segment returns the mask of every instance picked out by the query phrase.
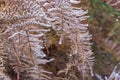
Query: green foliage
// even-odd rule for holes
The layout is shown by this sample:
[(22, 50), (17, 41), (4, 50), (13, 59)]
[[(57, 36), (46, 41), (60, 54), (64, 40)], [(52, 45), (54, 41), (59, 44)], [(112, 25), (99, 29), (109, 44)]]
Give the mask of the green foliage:
[(110, 31), (108, 35), (110, 36), (108, 37), (112, 37), (115, 42), (117, 42), (117, 44), (120, 44), (120, 35), (119, 37), (120, 33), (120, 21), (116, 21), (118, 22), (115, 22)]
[[(116, 16), (120, 16), (120, 13), (105, 3), (103, 1), (99, 0), (89, 0), (90, 4), (91, 4), (90, 8), (94, 9), (94, 11), (98, 12), (96, 11), (102, 12), (106, 11), (110, 13), (111, 14), (115, 15)], [(95, 13), (94, 12), (94, 14), (95, 14)]]
[(120, 17), (120, 13), (111, 7), (107, 4), (100, 0), (89, 0), (89, 14), (90, 16), (89, 21), (96, 20), (99, 22), (100, 27), (102, 27), (108, 19), (109, 20), (111, 19), (109, 18), (113, 18), (110, 20), (115, 21), (115, 20), (119, 15)]

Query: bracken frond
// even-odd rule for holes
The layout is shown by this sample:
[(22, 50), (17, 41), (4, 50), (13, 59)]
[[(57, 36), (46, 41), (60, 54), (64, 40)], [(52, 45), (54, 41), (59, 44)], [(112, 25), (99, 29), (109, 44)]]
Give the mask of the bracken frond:
[[(3, 3), (4, 3), (0, 8), (0, 20), (1, 26), (0, 24), (1, 29), (0, 36), (2, 40), (1, 44), (5, 44), (2, 46), (6, 53), (7, 58), (4, 59), (8, 65), (10, 65), (13, 69), (16, 74), (17, 72), (17, 80), (21, 80), (20, 76), (24, 77), (24, 80), (48, 80), (53, 79), (45, 74), (53, 75), (52, 74), (52, 73), (43, 69), (41, 65), (45, 64), (54, 60), (55, 59), (48, 59), (50, 60), (44, 59), (47, 55), (43, 52), (44, 46), (44, 41), (42, 38), (45, 34), (51, 30), (51, 29), (55, 31), (58, 36), (60, 37), (58, 43), (61, 46), (63, 42), (68, 39), (69, 44), (70, 48), (68, 56), (69, 57), (69, 61), (66, 65), (66, 70), (67, 68), (66, 75), (68, 70), (69, 72), (72, 67), (76, 67), (79, 72), (82, 72), (82, 74), (85, 74), (86, 70), (89, 69), (92, 76), (93, 76), (92, 68), (94, 60), (94, 56), (93, 58), (92, 55), (93, 53), (91, 49), (91, 45), (90, 41), (92, 37), (89, 33), (88, 28), (88, 24), (83, 24), (83, 20), (84, 21), (89, 17), (87, 16), (86, 16), (88, 11), (86, 10), (82, 10), (82, 8), (78, 8), (71, 5), (74, 4), (80, 4), (80, 1), (74, 0), (4, 0)], [(0, 53), (1, 56), (5, 55), (3, 54), (5, 53)]]

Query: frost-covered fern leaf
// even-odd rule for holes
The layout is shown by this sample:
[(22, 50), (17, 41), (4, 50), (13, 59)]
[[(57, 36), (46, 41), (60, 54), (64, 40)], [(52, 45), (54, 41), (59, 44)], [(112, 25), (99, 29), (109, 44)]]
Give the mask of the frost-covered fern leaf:
[[(88, 24), (83, 24), (82, 22), (86, 20), (88, 18), (87, 14), (87, 10), (82, 10), (82, 8), (74, 7), (73, 8), (72, 4), (79, 4), (80, 2), (81, 1), (73, 0), (53, 0), (55, 1), (51, 2), (50, 1), (51, 5), (45, 4), (47, 5), (44, 5), (49, 13), (50, 16), (54, 17), (55, 20), (52, 24), (51, 22), (52, 27), (56, 32), (57, 30), (58, 35), (61, 36), (59, 42), (59, 44), (63, 44), (62, 43), (65, 39), (64, 35), (65, 36), (67, 36), (70, 40), (70, 45), (69, 45), (71, 49), (70, 52), (69, 57), (70, 55), (70, 63), (68, 63), (72, 66), (70, 67), (74, 66), (78, 68), (78, 71), (82, 72), (84, 74), (87, 69), (90, 69), (90, 72), (93, 77), (93, 74), (92, 69), (94, 58), (95, 57), (92, 57), (93, 52), (92, 52), (91, 48), (91, 44), (90, 41), (92, 37), (91, 36), (89, 33), (88, 28)], [(50, 7), (47, 7), (48, 6)]]
[(0, 80), (12, 80), (4, 73), (5, 69), (5, 66), (4, 68), (5, 63), (3, 59), (7, 58), (6, 57), (5, 49), (4, 49), (3, 45), (4, 45), (2, 40), (0, 38)]
[(45, 53), (42, 51), (44, 47), (43, 46), (43, 42), (42, 37), (48, 32), (52, 29), (56, 31), (57, 35), (60, 36), (59, 42), (60, 46), (64, 40), (66, 40), (64, 36), (68, 36), (66, 37), (69, 38), (70, 45), (70, 55), (69, 53), (70, 60), (69, 62), (70, 68), (73, 66), (78, 68), (78, 71), (80, 71), (84, 74), (87, 68), (88, 70), (88, 67), (91, 71), (92, 76), (93, 75), (92, 70), (93, 60), (91, 48), (91, 44), (90, 42), (91, 36), (88, 31), (87, 24), (83, 24), (82, 21), (86, 20), (89, 16), (86, 16), (87, 12), (81, 8), (77, 8), (72, 6), (72, 4), (78, 4), (81, 2), (78, 0), (5, 0), (4, 3), (4, 7), (0, 7), (0, 21), (2, 29), (0, 33), (0, 35), (4, 40), (7, 44), (6, 48), (5, 48), (9, 55), (8, 56), (9, 65), (11, 65), (16, 73), (17, 73), (17, 79), (19, 80), (20, 76), (21, 74), (22, 76), (22, 72), (25, 72), (28, 80), (46, 80), (50, 78), (43, 73), (50, 73), (42, 69), (42, 68), (43, 67), (38, 65), (45, 64), (54, 60), (54, 59), (47, 60), (42, 58), (46, 57)]
[[(32, 75), (30, 76), (28, 80), (42, 80), (40, 79), (47, 77), (45, 76), (40, 76), (44, 74), (41, 73), (50, 73), (46, 71), (43, 71), (42, 67), (37, 65), (45, 64), (48, 62), (52, 61), (54, 59), (49, 60), (43, 59), (42, 58), (46, 57), (42, 50), (44, 48), (43, 46), (43, 42), (41, 39), (44, 34), (50, 30), (48, 28), (52, 26), (49, 24), (48, 23), (53, 20), (46, 15), (44, 7), (43, 8), (42, 3), (44, 3), (47, 1), (40, 1), (34, 0), (36, 1), (30, 0), (5, 0), (5, 4), (3, 8), (1, 8), (0, 17), (1, 26), (4, 30), (2, 31), (0, 35), (4, 38), (6, 42), (4, 43), (9, 43), (6, 47), (6, 48), (9, 53), (8, 57), (9, 65), (13, 67), (14, 70), (17, 74), (17, 80), (20, 80), (19, 75), (21, 75), (21, 73), (25, 71), (29, 68), (33, 67), (34, 69), (29, 70), (34, 72), (36, 73), (30, 73), (26, 72), (26, 75)], [(33, 75), (36, 75), (34, 76), (32, 76)]]

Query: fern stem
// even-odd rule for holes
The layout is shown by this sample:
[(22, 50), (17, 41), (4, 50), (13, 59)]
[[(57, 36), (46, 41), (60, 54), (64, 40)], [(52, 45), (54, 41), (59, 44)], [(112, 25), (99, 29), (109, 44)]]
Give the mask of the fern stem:
[(26, 30), (27, 37), (29, 46), (30, 56), (34, 65), (36, 65), (34, 61), (34, 58), (33, 58), (31, 46), (29, 38), (28, 30)]
[(14, 50), (15, 51), (14, 54), (17, 59), (18, 62), (21, 66), (21, 60), (20, 62), (19, 55), (16, 53), (18, 53), (16, 49), (15, 45), (13, 45), (15, 44), (11, 38), (11, 41), (13, 44), (12, 43)]

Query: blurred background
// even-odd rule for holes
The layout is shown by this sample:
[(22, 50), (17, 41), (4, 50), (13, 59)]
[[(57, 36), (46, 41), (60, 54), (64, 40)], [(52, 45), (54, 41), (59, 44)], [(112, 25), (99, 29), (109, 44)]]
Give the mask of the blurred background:
[(89, 30), (92, 35), (93, 35), (93, 39), (92, 40), (93, 44), (92, 49), (93, 47), (93, 51), (95, 54), (95, 61), (94, 70), (95, 74), (100, 74), (98, 75), (106, 76), (110, 75), (114, 67), (115, 66), (117, 65), (119, 69), (120, 53), (120, 0), (88, 0), (89, 3), (85, 3), (88, 4), (89, 16), (90, 16), (88, 20), (89, 24)]

